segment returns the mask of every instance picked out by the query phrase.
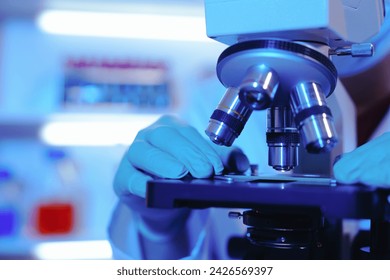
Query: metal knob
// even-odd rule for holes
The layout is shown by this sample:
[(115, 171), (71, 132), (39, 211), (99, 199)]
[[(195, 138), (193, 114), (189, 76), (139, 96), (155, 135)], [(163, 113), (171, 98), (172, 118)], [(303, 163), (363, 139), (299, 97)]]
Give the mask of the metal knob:
[(373, 55), (374, 53), (374, 47), (372, 43), (363, 43), (359, 44), (352, 44), (351, 46), (347, 47), (332, 49), (329, 51), (329, 55), (334, 55), (341, 56), (350, 55), (353, 57), (369, 57)]

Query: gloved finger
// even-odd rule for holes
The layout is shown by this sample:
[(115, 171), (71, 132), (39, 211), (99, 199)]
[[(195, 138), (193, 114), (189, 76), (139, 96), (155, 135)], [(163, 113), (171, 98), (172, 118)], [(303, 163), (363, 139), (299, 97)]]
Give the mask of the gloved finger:
[(386, 133), (376, 138), (357, 148), (353, 151), (344, 155), (349, 162), (353, 165), (351, 166), (357, 166), (361, 164), (359, 163), (366, 161), (366, 159), (374, 158), (372, 156), (378, 155), (381, 156), (387, 149), (387, 147), (390, 143), (390, 133)]
[(182, 129), (179, 130), (180, 133), (190, 141), (195, 144), (200, 151), (205, 155), (212, 165), (214, 169), (214, 173), (216, 174), (220, 174), (224, 171), (224, 166), (219, 155), (216, 152), (211, 146), (211, 141), (210, 143), (203, 137), (200, 134), (196, 129), (190, 126), (182, 126)]
[(389, 169), (386, 169), (380, 168), (383, 167), (382, 165), (378, 166), (379, 165), (375, 163), (371, 163), (360, 170), (359, 178), (359, 182), (365, 184), (365, 185), (378, 186), (389, 186), (390, 188), (390, 182), (388, 176), (388, 172), (384, 171)]
[(351, 152), (341, 155), (339, 159), (335, 162), (333, 168), (336, 179), (338, 177), (340, 181), (347, 181), (351, 183), (356, 181), (351, 178), (355, 178), (357, 181), (357, 170), (361, 168), (361, 166), (370, 158), (367, 158), (370, 148), (365, 145), (359, 147)]
[(354, 164), (354, 168), (351, 168), (349, 161), (345, 160), (346, 159), (341, 160), (334, 165), (334, 176), (339, 183), (348, 184), (362, 183), (367, 185), (384, 186), (390, 186), (390, 182), (388, 174), (385, 170), (389, 170), (386, 167), (390, 158), (386, 160), (382, 160), (379, 158), (374, 159), (368, 159), (361, 161), (360, 165), (356, 166)]
[(361, 176), (361, 172), (359, 171), (362, 167), (362, 166), (366, 165), (368, 160), (372, 160), (371, 157), (372, 147), (376, 146), (371, 142), (368, 143), (359, 147), (353, 151), (348, 153), (343, 154), (334, 164), (333, 169), (336, 180), (342, 183), (348, 183), (350, 184), (359, 182), (359, 176)]
[(159, 126), (164, 125), (171, 127), (177, 128), (177, 131), (185, 137), (198, 148), (198, 150), (206, 156), (212, 165), (214, 169), (214, 173), (218, 174), (222, 173), (224, 167), (218, 154), (211, 147), (207, 140), (193, 127), (189, 125), (177, 118), (169, 115), (165, 115), (160, 118), (151, 128), (155, 128)]
[(171, 155), (179, 161), (182, 162), (192, 175), (197, 178), (203, 178), (210, 177), (214, 171), (213, 167), (209, 160), (194, 143), (183, 136), (174, 128), (170, 126), (158, 126), (144, 134), (145, 140), (157, 148)]
[(214, 145), (213, 148), (216, 151), (220, 158), (223, 164), (225, 173), (243, 173), (247, 171), (250, 167), (250, 163), (248, 158), (245, 154), (240, 148), (236, 147), (229, 147)]
[(333, 169), (336, 180), (342, 183), (358, 183), (371, 184), (390, 185), (387, 173), (385, 167), (390, 165), (390, 153), (387, 148), (390, 142), (390, 134), (387, 133), (363, 145), (351, 152), (343, 155), (334, 165)]
[(143, 198), (145, 198), (147, 182), (153, 178), (139, 171), (131, 165), (127, 159), (125, 155), (121, 161), (118, 169), (115, 175), (114, 180), (114, 190), (118, 196), (125, 196), (131, 194), (133, 194)]
[(188, 170), (184, 164), (170, 154), (165, 152), (143, 140), (135, 140), (129, 148), (127, 154), (127, 158), (132, 165), (139, 169), (159, 177), (166, 178), (175, 179), (184, 177), (188, 172)]
[(334, 176), (337, 182), (345, 184), (351, 184), (358, 183), (359, 181), (359, 173), (358, 166), (353, 167), (353, 168), (349, 165), (348, 160), (343, 157), (334, 164), (333, 169)]

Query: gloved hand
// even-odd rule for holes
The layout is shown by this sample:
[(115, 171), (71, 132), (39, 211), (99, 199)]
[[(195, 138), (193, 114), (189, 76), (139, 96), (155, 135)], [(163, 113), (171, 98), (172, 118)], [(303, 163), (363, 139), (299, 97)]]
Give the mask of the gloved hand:
[[(204, 138), (192, 127), (171, 116), (163, 116), (150, 126), (140, 131), (122, 159), (114, 180), (114, 189), (121, 201), (134, 211), (139, 233), (151, 243), (160, 244), (164, 242), (168, 243), (178, 236), (182, 232), (189, 214), (189, 209), (176, 209), (168, 210), (147, 208), (144, 201), (147, 182), (154, 177), (177, 179), (181, 178), (189, 173), (196, 178), (206, 178), (223, 172), (224, 168), (223, 161), (231, 168), (236, 168), (241, 170), (245, 168), (245, 158), (249, 168), (249, 162), (240, 149), (234, 148), (218, 147)], [(236, 164), (234, 159), (238, 160), (239, 164)]]
[(360, 183), (377, 186), (386, 186), (390, 187), (390, 176), (389, 172), (390, 168), (390, 133), (388, 132), (375, 139), (359, 147), (353, 151), (345, 154), (335, 163), (333, 168), (335, 177), (338, 182), (347, 184)]
[(220, 156), (202, 136), (192, 127), (184, 123), (172, 116), (163, 116), (152, 125), (140, 131), (125, 155), (116, 174), (114, 185), (114, 189), (118, 195), (129, 194), (133, 194), (145, 198), (146, 182), (152, 179), (152, 176), (163, 178), (177, 179), (183, 177), (189, 173), (196, 178), (207, 178), (214, 174), (221, 174), (224, 168)]

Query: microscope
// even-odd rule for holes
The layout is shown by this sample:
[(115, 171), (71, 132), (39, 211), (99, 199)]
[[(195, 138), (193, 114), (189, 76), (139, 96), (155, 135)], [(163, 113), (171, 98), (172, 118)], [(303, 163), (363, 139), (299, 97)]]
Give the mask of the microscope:
[(301, 143), (309, 153), (326, 153), (331, 151), (338, 141), (332, 113), (327, 105), (326, 98), (330, 96), (334, 90), (338, 79), (336, 67), (329, 58), (333, 55), (368, 56), (373, 55), (373, 46), (369, 43), (362, 43), (378, 32), (384, 17), (383, 1), (223, 1), (205, 1), (207, 33), (209, 37), (226, 44), (230, 45), (220, 56), (217, 63), (217, 75), (220, 81), (228, 90), (211, 116), (206, 133), (215, 144), (230, 146), (240, 134), (253, 111), (267, 109), (267, 142), (269, 149), (268, 164), (278, 171), (291, 171), (298, 165), (298, 148)]
[[(213, 113), (205, 132), (211, 141), (219, 145), (231, 146), (243, 130), (250, 116), (258, 110), (267, 110), (267, 124), (266, 139), (268, 146), (268, 164), (278, 171), (291, 173), (299, 164), (299, 147), (304, 148), (308, 153), (319, 154), (330, 153), (340, 140), (327, 99), (334, 91), (338, 82), (337, 66), (332, 62), (332, 56), (341, 56), (345, 59), (373, 55), (373, 45), (366, 41), (379, 31), (384, 18), (384, 0), (205, 0), (207, 36), (228, 46), (217, 59), (216, 74), (227, 90)], [(229, 213), (233, 217), (241, 218), (247, 227), (246, 242), (240, 244), (247, 249), (242, 258), (271, 259), (289, 259), (390, 258), (390, 235), (389, 216), (390, 192), (383, 188), (372, 186), (340, 185), (332, 179), (320, 181), (308, 176), (301, 180), (299, 176), (284, 180), (236, 180), (233, 176), (224, 180), (155, 180), (148, 183), (147, 202), (149, 206), (166, 208), (179, 207), (203, 208), (208, 207), (244, 208), (250, 210)], [(341, 253), (342, 242), (341, 223), (345, 219), (370, 219), (370, 242), (355, 255)]]

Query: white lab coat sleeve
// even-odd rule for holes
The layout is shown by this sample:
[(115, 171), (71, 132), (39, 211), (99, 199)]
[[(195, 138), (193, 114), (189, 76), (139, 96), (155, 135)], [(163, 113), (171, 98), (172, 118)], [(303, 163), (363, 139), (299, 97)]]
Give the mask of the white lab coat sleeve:
[[(130, 208), (119, 201), (113, 213), (108, 231), (109, 240), (112, 251), (113, 259), (127, 259), (140, 260), (144, 258), (137, 225), (134, 218), (134, 214)], [(211, 252), (210, 251), (209, 233), (210, 229), (209, 212), (206, 208), (205, 210), (193, 210), (186, 224), (189, 234), (189, 240), (191, 251), (189, 255), (182, 259), (210, 259)]]
[(119, 201), (118, 202), (115, 209), (112, 215), (110, 223), (108, 230), (109, 241), (111, 246), (113, 258), (116, 259), (142, 259), (142, 251), (138, 234), (137, 229), (133, 220), (133, 214), (130, 208), (123, 203)]

